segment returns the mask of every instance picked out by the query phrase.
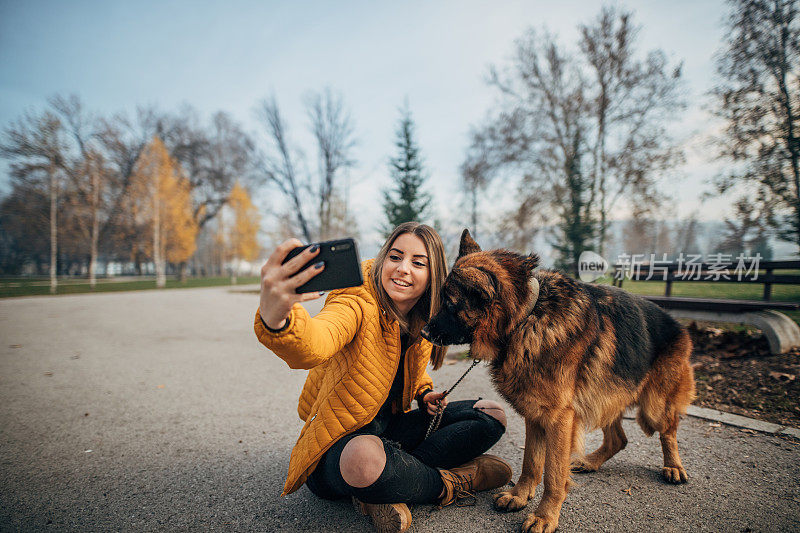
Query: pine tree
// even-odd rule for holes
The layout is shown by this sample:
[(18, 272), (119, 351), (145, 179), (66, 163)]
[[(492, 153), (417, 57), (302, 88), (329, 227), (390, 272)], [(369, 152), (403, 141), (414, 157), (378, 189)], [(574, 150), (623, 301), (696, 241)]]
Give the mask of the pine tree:
[(566, 185), (561, 193), (565, 198), (560, 214), (561, 219), (557, 225), (556, 241), (552, 243), (557, 255), (555, 267), (578, 277), (578, 263), (581, 253), (591, 249), (591, 243), (594, 236), (595, 225), (592, 219), (588, 199), (591, 189), (591, 179), (584, 174), (581, 165), (581, 159), (586, 151), (579, 127), (574, 134), (571, 147), (566, 156), (567, 162)]
[(387, 237), (397, 225), (409, 221), (423, 221), (428, 215), (428, 208), (431, 202), (431, 195), (422, 189), (426, 178), (415, 137), (415, 126), (410, 111), (407, 106), (401, 112), (401, 116), (396, 133), (395, 145), (397, 149), (397, 155), (390, 160), (389, 167), (394, 186), (391, 190), (384, 192), (383, 206), (386, 217), (386, 225), (383, 230)]

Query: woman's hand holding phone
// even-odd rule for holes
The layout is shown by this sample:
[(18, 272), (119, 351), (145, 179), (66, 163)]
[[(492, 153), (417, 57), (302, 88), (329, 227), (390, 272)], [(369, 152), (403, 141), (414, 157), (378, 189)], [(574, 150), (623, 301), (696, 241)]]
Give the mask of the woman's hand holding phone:
[(295, 248), (303, 244), (297, 239), (289, 239), (278, 246), (261, 269), (260, 306), (260, 315), (265, 324), (274, 330), (282, 328), (292, 307), (295, 303), (318, 299), (323, 293), (317, 292), (297, 294), (296, 289), (324, 270), (325, 265), (321, 262), (315, 263), (304, 270), (300, 271), (303, 266), (310, 261), (319, 253), (319, 246), (311, 246), (284, 264), (282, 264), (288, 254)]

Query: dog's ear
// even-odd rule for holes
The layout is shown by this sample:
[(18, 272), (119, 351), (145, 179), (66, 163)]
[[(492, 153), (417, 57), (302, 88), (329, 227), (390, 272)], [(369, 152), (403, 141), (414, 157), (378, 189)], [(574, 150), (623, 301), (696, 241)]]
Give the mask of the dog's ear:
[(533, 270), (539, 265), (540, 259), (538, 255), (533, 253), (523, 258), (523, 264), (528, 271), (529, 274), (532, 274)]
[(479, 293), (484, 300), (489, 301), (493, 300), (497, 291), (497, 280), (493, 275), (483, 269), (472, 267), (459, 269), (459, 277), (460, 283), (470, 290)]
[(469, 230), (465, 228), (463, 232), (462, 232), (459, 249), (459, 258), (469, 254), (482, 251), (480, 247), (473, 239), (470, 234)]

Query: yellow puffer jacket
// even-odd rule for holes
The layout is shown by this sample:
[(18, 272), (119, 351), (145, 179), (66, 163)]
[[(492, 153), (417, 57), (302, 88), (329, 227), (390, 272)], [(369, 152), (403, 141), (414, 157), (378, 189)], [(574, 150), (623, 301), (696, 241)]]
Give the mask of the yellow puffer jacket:
[[(373, 419), (388, 396), (392, 382), (398, 368), (401, 353), (399, 324), (379, 309), (375, 287), (369, 275), (372, 259), (361, 264), (365, 282), (362, 286), (331, 291), (322, 310), (313, 319), (299, 303), (293, 307), (287, 327), (278, 333), (266, 329), (257, 311), (254, 328), (259, 341), (285, 361), (291, 368), (310, 369), (298, 403), (298, 414), (305, 423), (291, 455), (287, 478), (282, 495), (290, 494), (299, 488), (313, 471), (322, 455), (340, 438), (364, 426)], [(423, 338), (406, 350), (402, 404), (404, 412), (411, 409), (412, 400), (421, 392), (432, 387), (432, 380), (425, 370), (431, 355), (432, 345)]]

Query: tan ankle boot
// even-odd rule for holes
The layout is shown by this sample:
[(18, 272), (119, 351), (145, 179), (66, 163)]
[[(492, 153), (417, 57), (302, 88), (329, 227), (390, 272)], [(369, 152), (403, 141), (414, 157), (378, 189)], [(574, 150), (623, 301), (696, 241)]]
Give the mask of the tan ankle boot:
[(371, 504), (362, 502), (355, 498), (353, 498), (354, 507), (362, 514), (370, 516), (376, 528), (379, 533), (403, 533), (409, 528), (412, 521), (412, 516), (407, 505), (403, 503), (391, 504)]
[(449, 470), (440, 470), (444, 487), (444, 494), (440, 502), (441, 507), (451, 504), (458, 499), (473, 496), (472, 491), (482, 491), (497, 488), (510, 482), (512, 475), (512, 470), (509, 464), (502, 459), (496, 456), (485, 454), (465, 464)]

